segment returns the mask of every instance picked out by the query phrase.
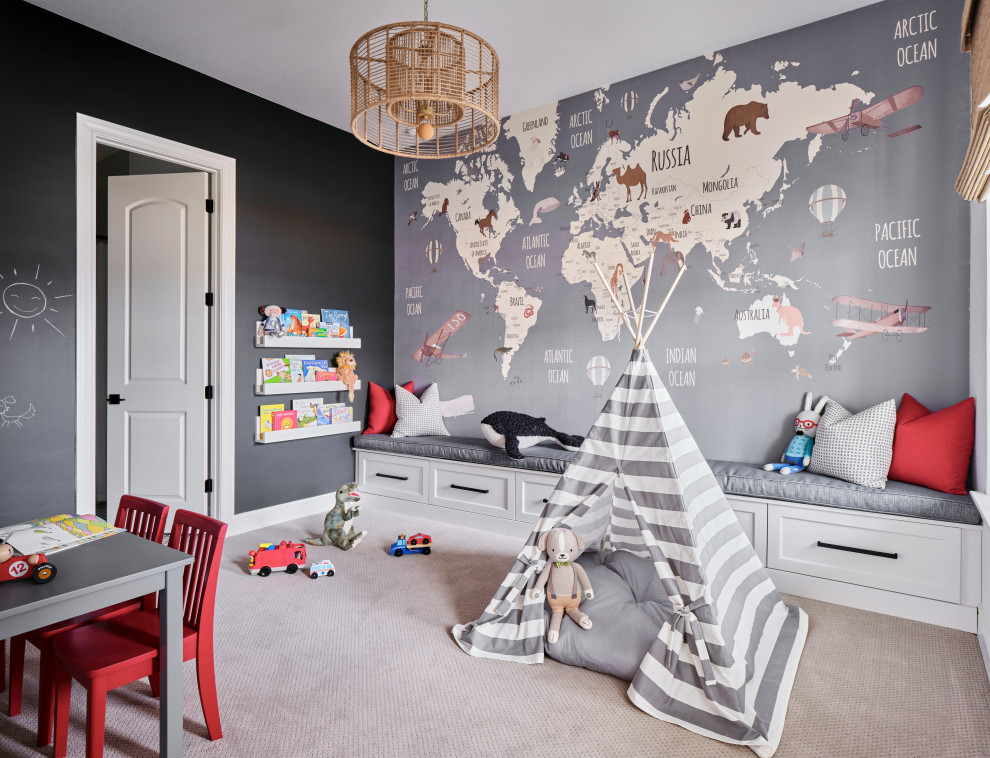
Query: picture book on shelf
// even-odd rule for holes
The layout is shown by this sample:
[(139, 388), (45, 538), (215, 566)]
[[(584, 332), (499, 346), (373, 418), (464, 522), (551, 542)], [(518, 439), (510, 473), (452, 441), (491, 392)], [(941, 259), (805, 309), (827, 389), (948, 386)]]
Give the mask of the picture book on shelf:
[(263, 383), (267, 384), (276, 383), (287, 383), (291, 381), (288, 360), (283, 358), (262, 358), (263, 379)]
[(349, 406), (345, 406), (343, 407), (338, 407), (333, 409), (332, 413), (331, 422), (332, 424), (345, 423), (349, 423), (353, 421), (353, 409)]
[(320, 372), (327, 372), (329, 368), (328, 359), (320, 359), (316, 360), (304, 360), (302, 363), (303, 381), (308, 382), (312, 382), (319, 381), (316, 375)]
[(302, 323), (304, 331), (307, 336), (315, 336), (313, 332), (318, 328), (320, 321), (319, 316), (315, 314), (311, 314), (304, 311), (302, 315)]
[(296, 309), (286, 309), (282, 316), (284, 329), (287, 336), (304, 336), (302, 317), (303, 311)]
[(286, 358), (288, 361), (291, 378), (291, 382), (302, 382), (304, 377), (303, 362), (309, 360), (314, 360), (316, 355), (287, 355)]
[(345, 338), (350, 335), (349, 312), (345, 310), (327, 309), (321, 309), (321, 327), (326, 329), (330, 337), (335, 338)]
[(284, 404), (270, 404), (268, 405), (261, 405), (259, 409), (261, 422), (260, 428), (262, 432), (273, 430), (273, 413), (277, 411), (284, 411)]
[(273, 431), (278, 431), (297, 428), (297, 412), (294, 410), (282, 410), (280, 411), (274, 411), (272, 415), (272, 421)]
[(322, 371), (316, 371), (316, 382), (329, 382), (338, 380), (335, 368), (330, 370)]
[(292, 399), (293, 410), (297, 411), (297, 423), (300, 428), (313, 426), (317, 426), (317, 415), (315, 410), (315, 406), (322, 405), (323, 398), (309, 398), (307, 399)]
[(331, 418), (326, 405), (325, 404), (313, 405), (316, 415), (318, 426), (328, 425), (331, 424)]

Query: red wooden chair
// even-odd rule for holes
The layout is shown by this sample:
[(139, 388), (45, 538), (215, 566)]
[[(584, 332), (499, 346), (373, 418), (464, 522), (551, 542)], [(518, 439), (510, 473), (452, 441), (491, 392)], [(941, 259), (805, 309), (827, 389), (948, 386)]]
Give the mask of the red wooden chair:
[[(55, 673), (55, 658), (53, 639), (61, 633), (120, 614), (136, 610), (155, 607), (156, 595), (152, 594), (145, 597), (124, 602), (20, 635), (11, 640), (9, 714), (12, 718), (20, 713), (22, 697), (25, 643), (30, 641), (40, 652), (39, 693), (37, 739), (38, 746), (45, 746), (51, 742), (54, 707)], [(151, 500), (124, 494), (121, 498), (114, 525), (140, 537), (161, 543), (163, 538), (169, 507)]]
[[(78, 681), (87, 689), (87, 721), (86, 758), (97, 758), (103, 754), (105, 727), (106, 701), (108, 691), (146, 677), (152, 680), (153, 694), (157, 694), (159, 631), (159, 616), (157, 608), (134, 611), (58, 635), (54, 641), (56, 655), (55, 758), (66, 756), (72, 678)], [(196, 659), (200, 697), (210, 740), (222, 738), (214, 668), (213, 625), (216, 588), (226, 524), (185, 510), (177, 510), (168, 546), (194, 556), (194, 562), (183, 570), (183, 660)]]

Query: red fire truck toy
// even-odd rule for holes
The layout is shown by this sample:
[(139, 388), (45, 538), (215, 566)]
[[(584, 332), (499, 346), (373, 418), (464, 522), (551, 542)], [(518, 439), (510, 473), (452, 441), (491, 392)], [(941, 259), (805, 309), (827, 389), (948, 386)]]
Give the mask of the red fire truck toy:
[(277, 545), (270, 543), (260, 543), (257, 550), (249, 551), (250, 560), (249, 570), (252, 575), (268, 576), (274, 571), (284, 571), (290, 574), (294, 573), (306, 563), (306, 546), (301, 543), (290, 543), (283, 540)]

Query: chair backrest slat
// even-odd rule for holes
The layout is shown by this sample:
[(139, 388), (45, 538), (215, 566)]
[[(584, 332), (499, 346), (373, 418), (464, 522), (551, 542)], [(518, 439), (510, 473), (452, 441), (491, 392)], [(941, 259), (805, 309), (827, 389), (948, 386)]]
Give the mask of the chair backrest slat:
[(160, 543), (163, 539), (169, 506), (150, 500), (130, 495), (122, 495), (115, 519), (115, 526), (124, 529), (137, 536)]
[(205, 624), (212, 626), (216, 587), (223, 544), (228, 524), (182, 509), (176, 511), (168, 546), (193, 556), (194, 562), (185, 568), (183, 575), (183, 622), (198, 630)]

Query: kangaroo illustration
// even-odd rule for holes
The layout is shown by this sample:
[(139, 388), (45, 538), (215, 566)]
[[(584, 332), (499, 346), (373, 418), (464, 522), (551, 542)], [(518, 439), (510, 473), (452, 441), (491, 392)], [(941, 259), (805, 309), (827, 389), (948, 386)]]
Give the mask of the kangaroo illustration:
[(635, 186), (639, 187), (640, 191), (637, 201), (647, 196), (648, 192), (648, 188), (646, 174), (639, 164), (635, 167), (627, 166), (623, 172), (621, 168), (616, 168), (612, 170), (617, 182), (625, 186), (627, 190), (627, 202), (631, 201), (631, 188)]
[(803, 329), (803, 317), (799, 309), (793, 306), (785, 306), (781, 304), (781, 300), (779, 296), (774, 296), (773, 301), (773, 307), (778, 313), (778, 323), (785, 323), (788, 328), (787, 332), (779, 335), (781, 337), (788, 337), (793, 336), (795, 328), (802, 334), (811, 334)]
[(611, 128), (612, 122), (606, 122), (606, 128), (609, 136), (610, 142), (614, 142), (618, 140), (620, 136), (620, 130), (614, 130)]
[(585, 312), (588, 313), (590, 308), (591, 313), (597, 313), (597, 305), (596, 301), (594, 297), (590, 297), (586, 294), (584, 297)]
[[(497, 214), (495, 210), (488, 210), (488, 214), (484, 218), (476, 219), (475, 223), (479, 228), (480, 233), (483, 237), (488, 236), (495, 236), (495, 232), (492, 226), (492, 218), (497, 219)], [(491, 235), (486, 235), (486, 229), (490, 231)]]

